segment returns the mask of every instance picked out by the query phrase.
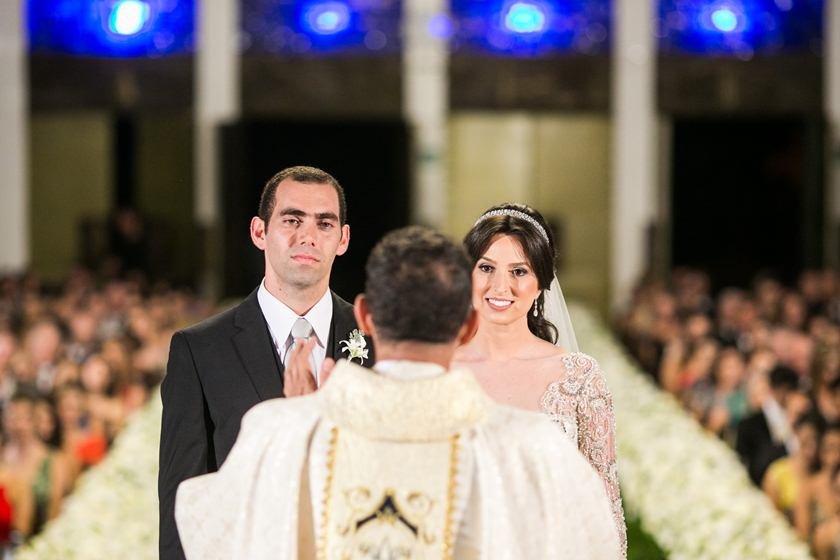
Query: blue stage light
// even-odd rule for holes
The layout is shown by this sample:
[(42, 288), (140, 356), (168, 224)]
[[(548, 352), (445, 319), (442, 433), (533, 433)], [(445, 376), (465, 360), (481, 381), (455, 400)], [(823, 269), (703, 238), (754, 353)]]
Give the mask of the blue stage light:
[(195, 0), (27, 0), (27, 16), (29, 48), (32, 53), (58, 53), (89, 56), (123, 57), (162, 56), (187, 53), (193, 51)]
[(145, 2), (137, 0), (123, 0), (116, 3), (112, 8), (108, 23), (109, 30), (119, 35), (128, 36), (135, 35), (140, 32), (149, 20), (150, 10), (149, 5)]
[(454, 52), (481, 52), (504, 56), (527, 57), (538, 57), (560, 52), (590, 55), (609, 53), (610, 45), (609, 29), (611, 28), (612, 0), (449, 0), (454, 28), (451, 45)]
[(723, 0), (659, 0), (659, 24), (657, 32), (661, 52), (690, 53), (714, 56), (727, 55), (748, 59), (760, 53), (771, 53), (791, 51), (820, 53), (823, 32), (823, 11), (825, 0)]
[(515, 33), (529, 34), (530, 33), (539, 33), (545, 30), (546, 22), (546, 15), (542, 8), (536, 4), (528, 2), (515, 2), (508, 7), (504, 14), (504, 24), (507, 29)]
[(711, 20), (714, 27), (723, 32), (732, 32), (738, 27), (739, 19), (735, 12), (733, 12), (729, 7), (722, 7), (714, 10), (711, 15)]
[(314, 33), (321, 35), (335, 35), (347, 30), (350, 24), (351, 15), (348, 5), (342, 2), (325, 2), (312, 5), (304, 12), (304, 26)]
[(395, 0), (261, 0), (242, 3), (242, 30), (248, 41), (245, 52), (295, 55), (327, 55), (342, 52), (354, 52), (358, 54), (396, 54), (400, 52), (401, 12), (402, 2)]

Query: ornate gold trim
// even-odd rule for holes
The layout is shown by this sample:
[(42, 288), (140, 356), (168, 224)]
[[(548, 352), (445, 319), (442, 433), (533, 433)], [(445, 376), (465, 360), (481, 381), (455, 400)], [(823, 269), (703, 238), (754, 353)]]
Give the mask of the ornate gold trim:
[(324, 491), (321, 505), (322, 507), (320, 533), (318, 540), (316, 556), (318, 560), (326, 560), (329, 515), (329, 509), (337, 448), (338, 436), (338, 426), (332, 426), (331, 431), (327, 454), (326, 469), (327, 470), (324, 485)]
[(454, 557), (454, 513), (457, 484), (457, 477), (459, 470), (458, 459), (459, 455), (460, 433), (455, 433), (450, 440), (450, 464), (447, 494), (447, 508), (445, 516), (445, 523), (442, 542), (443, 548), (441, 557), (445, 560), (452, 560)]

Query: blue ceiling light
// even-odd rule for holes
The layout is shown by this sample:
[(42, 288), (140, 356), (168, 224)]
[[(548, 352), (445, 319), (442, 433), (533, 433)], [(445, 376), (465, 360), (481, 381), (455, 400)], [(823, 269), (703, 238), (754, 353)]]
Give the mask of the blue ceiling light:
[(539, 5), (529, 2), (515, 2), (507, 8), (504, 14), (504, 24), (506, 29), (514, 33), (526, 34), (539, 33), (545, 30), (546, 24), (546, 15), (543, 9)]
[(731, 9), (728, 7), (724, 6), (714, 10), (711, 14), (711, 22), (715, 28), (722, 32), (728, 33), (736, 30), (739, 23), (738, 15)]
[(26, 0), (26, 18), (30, 53), (55, 53), (86, 56), (125, 57), (165, 56), (188, 53), (193, 50), (195, 7), (196, 0)]
[(321, 2), (312, 5), (305, 10), (304, 15), (304, 26), (312, 32), (321, 35), (335, 35), (347, 30), (350, 24), (351, 15), (350, 10), (347, 4), (342, 2)]
[(609, 53), (613, 0), (450, 0), (453, 28), (451, 47), (454, 52), (474, 52), (487, 53), (497, 56), (528, 57), (541, 57), (559, 53), (569, 53), (585, 55), (601, 55)]
[(245, 49), (246, 53), (261, 53), (318, 56), (344, 52), (360, 54), (396, 54), (400, 52), (401, 10), (402, 2), (398, 0), (250, 0), (242, 3), (242, 30), (248, 41)]
[(824, 30), (823, 18), (824, 6), (829, 0), (659, 0), (658, 35), (660, 52), (704, 55), (711, 56), (733, 56), (746, 60), (760, 54), (791, 52), (820, 54)]
[(108, 22), (108, 29), (113, 33), (124, 36), (130, 36), (135, 35), (141, 31), (148, 22), (150, 14), (150, 6), (145, 2), (137, 0), (122, 0), (113, 5)]

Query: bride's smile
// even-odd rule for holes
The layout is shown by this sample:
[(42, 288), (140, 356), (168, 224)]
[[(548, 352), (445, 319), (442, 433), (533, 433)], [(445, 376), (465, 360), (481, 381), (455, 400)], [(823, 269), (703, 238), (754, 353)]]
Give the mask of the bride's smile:
[[(539, 294), (538, 280), (526, 258), (520, 242), (514, 237), (507, 235), (498, 235), (476, 264), (473, 273), (473, 304), (480, 314), (490, 321), (501, 321), (507, 323), (524, 319)], [(528, 329), (523, 322), (523, 328)]]

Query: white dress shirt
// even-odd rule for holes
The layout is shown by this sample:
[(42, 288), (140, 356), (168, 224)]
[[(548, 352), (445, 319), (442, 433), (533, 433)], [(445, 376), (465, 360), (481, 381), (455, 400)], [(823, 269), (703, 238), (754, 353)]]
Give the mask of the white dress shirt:
[[(263, 280), (260, 285), (257, 296), (259, 305), (268, 325), (273, 342), (281, 361), (285, 364), (287, 354), (290, 348), (289, 338), (293, 325), (300, 316), (268, 291)], [(317, 302), (303, 317), (311, 324), (317, 341), (312, 351), (312, 358), (311, 362), (316, 383), (320, 384), (318, 375), (326, 355), (326, 349), (333, 312), (333, 303), (330, 291), (326, 290), (322, 297)]]

